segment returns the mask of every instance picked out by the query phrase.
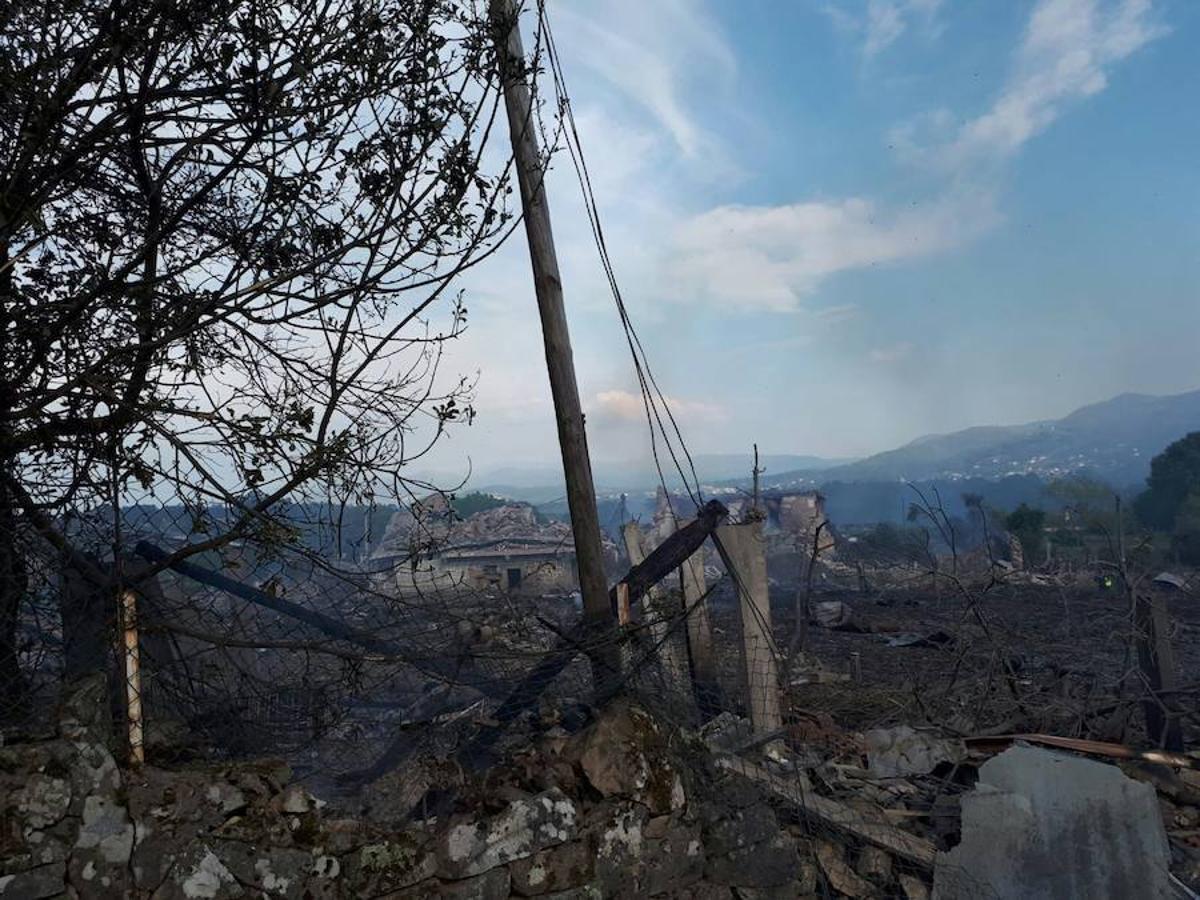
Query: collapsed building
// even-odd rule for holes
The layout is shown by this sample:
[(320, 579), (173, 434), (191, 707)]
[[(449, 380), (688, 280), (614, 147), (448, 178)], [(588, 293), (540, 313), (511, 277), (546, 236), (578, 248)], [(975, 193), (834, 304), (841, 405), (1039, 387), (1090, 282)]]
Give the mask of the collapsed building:
[[(824, 495), (815, 490), (795, 491), (775, 490), (760, 494), (756, 513), (754, 497), (749, 496), (721, 497), (728, 510), (731, 521), (749, 521), (754, 518), (762, 518), (769, 554), (799, 550), (809, 553), (817, 541), (821, 557), (832, 555), (836, 549), (836, 540), (831, 523), (826, 513)], [(657, 493), (655, 517), (656, 529), (663, 533), (669, 533), (672, 528), (662, 524), (682, 515), (681, 510), (690, 508), (692, 504), (686, 497), (669, 496), (660, 488)]]
[[(434, 588), (453, 588), (533, 596), (571, 592), (579, 589), (574, 542), (569, 522), (543, 520), (531, 504), (513, 501), (461, 518), (444, 495), (434, 494), (394, 514), (378, 550), (371, 559), (371, 569), (393, 576), (401, 592)], [(616, 546), (606, 540), (603, 548), (610, 562), (616, 562)]]

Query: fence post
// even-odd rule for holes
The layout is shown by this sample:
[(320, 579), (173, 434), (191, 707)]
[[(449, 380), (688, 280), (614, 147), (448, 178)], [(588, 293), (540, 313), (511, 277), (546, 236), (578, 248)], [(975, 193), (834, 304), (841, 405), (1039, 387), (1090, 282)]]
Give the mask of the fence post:
[[(686, 618), (686, 634), (691, 663), (693, 685), (702, 716), (706, 720), (720, 712), (720, 691), (713, 640), (709, 604), (706, 597), (707, 587), (704, 565), (704, 552), (702, 546), (683, 562), (679, 570)], [(660, 527), (664, 537), (678, 530), (680, 526), (672, 510), (668, 507)]]
[(130, 753), (130, 763), (135, 766), (144, 764), (144, 741), (139, 643), (137, 619), (137, 599), (134, 591), (127, 589), (121, 592), (121, 614), (125, 653), (124, 664), (128, 734)]
[[(647, 591), (642, 600), (642, 609), (649, 623), (650, 632), (655, 645), (659, 647), (660, 658), (669, 688), (677, 697), (682, 698), (688, 695), (686, 684), (688, 666), (678, 636), (671, 633), (671, 611), (668, 607), (668, 600), (661, 587), (656, 584)], [(638, 523), (632, 522), (623, 526), (622, 533), (631, 565), (639, 565), (645, 560), (646, 553)]]
[(1142, 700), (1148, 738), (1153, 744), (1166, 750), (1183, 752), (1184, 744), (1179, 719), (1165, 711), (1159, 692), (1170, 693), (1176, 689), (1177, 682), (1174, 655), (1169, 633), (1169, 623), (1165, 591), (1156, 584), (1149, 595), (1136, 595), (1135, 600), (1135, 622), (1139, 667), (1146, 685), (1147, 696)]
[(782, 727), (778, 677), (777, 648), (773, 638), (766, 566), (766, 551), (761, 520), (744, 524), (719, 526), (715, 532), (715, 542), (725, 564), (736, 584), (740, 610), (751, 721), (756, 733), (761, 734), (777, 730)]

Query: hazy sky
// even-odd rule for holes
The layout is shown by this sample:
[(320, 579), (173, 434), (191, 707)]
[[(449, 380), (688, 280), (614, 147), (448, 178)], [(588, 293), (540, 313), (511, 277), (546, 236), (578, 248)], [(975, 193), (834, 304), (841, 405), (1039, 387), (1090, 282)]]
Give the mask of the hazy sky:
[[(1200, 387), (1200, 5), (1192, 0), (1019, 0), (983, 3), (952, 0), (549, 0), (549, 8), (619, 280), (664, 390), (674, 399), (690, 447), (701, 452), (743, 451), (754, 441), (768, 452), (858, 455), (884, 450), (926, 433), (1052, 417), (1123, 391), (1170, 393)], [(558, 457), (524, 235), (519, 236), (466, 283), (471, 332), (450, 354), (447, 371), (479, 372), (478, 421), (442, 446), (437, 464), (482, 468)], [(632, 368), (594, 250), (569, 160), (562, 156), (548, 186), (593, 457), (622, 460), (644, 454), (647, 437)]]

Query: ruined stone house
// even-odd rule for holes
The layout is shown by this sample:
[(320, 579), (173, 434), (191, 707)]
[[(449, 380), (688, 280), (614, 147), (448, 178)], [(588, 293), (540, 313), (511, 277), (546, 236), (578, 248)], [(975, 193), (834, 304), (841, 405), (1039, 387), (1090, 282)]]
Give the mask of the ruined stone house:
[[(457, 517), (447, 502), (428, 499), (396, 514), (373, 561), (373, 568), (387, 567), (395, 574), (400, 590), (437, 588), (490, 591), (532, 596), (575, 591), (578, 587), (575, 549), (569, 523), (541, 520), (532, 504), (515, 502), (477, 513), (464, 519)], [(615, 560), (615, 547), (606, 542), (605, 552)]]

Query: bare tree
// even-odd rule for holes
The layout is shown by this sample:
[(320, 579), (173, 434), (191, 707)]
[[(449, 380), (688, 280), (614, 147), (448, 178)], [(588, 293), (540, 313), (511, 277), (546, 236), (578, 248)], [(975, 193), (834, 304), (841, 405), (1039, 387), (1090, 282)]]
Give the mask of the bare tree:
[(306, 498), (360, 502), (407, 492), (407, 465), (424, 454), (449, 424), (471, 420), (471, 381), (436, 377), (445, 342), (461, 334), (468, 315), (454, 278), (486, 256), (508, 232), (506, 157), (483, 157), (498, 108), (487, 19), (465, 0), (78, 0), (15, 0), (0, 12), (0, 457), (0, 685), (17, 684), (16, 622), (27, 579), (30, 541), (48, 542), (86, 567), (70, 517), (107, 508), (107, 534), (120, 580), (121, 505), (139, 493), (188, 508), (193, 537), (179, 555), (215, 548), (235, 539), (284, 544), (294, 536), (280, 504)]

